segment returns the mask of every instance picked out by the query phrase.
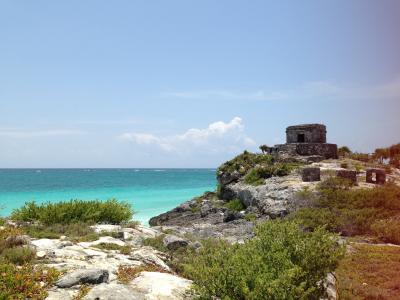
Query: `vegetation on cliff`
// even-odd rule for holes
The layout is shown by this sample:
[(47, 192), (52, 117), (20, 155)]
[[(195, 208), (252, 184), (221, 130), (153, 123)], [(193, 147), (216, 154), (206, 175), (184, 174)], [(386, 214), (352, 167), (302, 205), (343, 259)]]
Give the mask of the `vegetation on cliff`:
[(224, 176), (230, 178), (238, 179), (243, 177), (245, 183), (252, 185), (260, 185), (264, 183), (264, 180), (273, 176), (285, 176), (301, 164), (297, 163), (277, 162), (272, 155), (251, 153), (245, 150), (243, 153), (226, 162), (219, 167), (217, 171), (217, 176), (220, 178)]

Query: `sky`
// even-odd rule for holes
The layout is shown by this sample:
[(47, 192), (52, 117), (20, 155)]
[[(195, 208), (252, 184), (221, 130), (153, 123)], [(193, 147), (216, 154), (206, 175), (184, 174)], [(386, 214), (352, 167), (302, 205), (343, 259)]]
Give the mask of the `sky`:
[(328, 142), (349, 146), (353, 151), (372, 152), (375, 148), (400, 142), (400, 1), (393, 0), (283, 1), (208, 0), (130, 1), (73, 0), (67, 1), (0, 0), (0, 168), (114, 167), (119, 168), (215, 167), (244, 150), (256, 151), (261, 144), (272, 145), (285, 142), (285, 128), (290, 125), (306, 123), (322, 123), (327, 126)]

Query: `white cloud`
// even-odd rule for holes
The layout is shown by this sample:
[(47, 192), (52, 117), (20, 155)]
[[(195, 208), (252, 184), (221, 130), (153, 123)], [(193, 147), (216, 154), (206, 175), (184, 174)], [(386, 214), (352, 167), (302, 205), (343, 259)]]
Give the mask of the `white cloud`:
[(299, 86), (292, 87), (282, 90), (269, 91), (260, 89), (256, 91), (242, 92), (227, 90), (182, 91), (162, 93), (162, 96), (165, 96), (182, 99), (210, 99), (233, 100), (262, 101), (291, 100), (302, 99), (313, 99), (317, 98), (322, 100), (327, 99), (352, 99), (356, 98), (373, 99), (377, 99), (400, 98), (400, 75), (386, 82), (363, 86), (349, 85), (342, 85), (327, 81), (313, 81), (307, 82)]
[(157, 136), (147, 133), (124, 133), (118, 137), (120, 140), (133, 142), (138, 145), (155, 145), (165, 151), (169, 151), (184, 153), (196, 151), (208, 152), (213, 153), (227, 151), (233, 152), (238, 150), (242, 150), (245, 147), (253, 147), (257, 144), (253, 140), (244, 133), (244, 126), (241, 117), (236, 117), (226, 123), (222, 121), (215, 122), (208, 125), (208, 127), (200, 129), (198, 128), (192, 128), (181, 134), (166, 136)]
[(30, 131), (15, 129), (0, 129), (0, 136), (4, 137), (17, 138), (31, 138), (40, 137), (57, 136), (61, 136), (78, 135), (85, 134), (86, 132), (78, 130), (54, 129), (56, 130), (42, 130)]

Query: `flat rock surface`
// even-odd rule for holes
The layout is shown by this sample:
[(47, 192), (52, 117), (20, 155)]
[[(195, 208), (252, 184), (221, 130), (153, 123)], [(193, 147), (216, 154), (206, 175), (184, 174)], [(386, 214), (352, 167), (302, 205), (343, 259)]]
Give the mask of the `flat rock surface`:
[(139, 276), (132, 281), (129, 285), (136, 291), (139, 292), (145, 296), (145, 299), (152, 300), (174, 300), (185, 299), (189, 298), (188, 292), (191, 286), (192, 282), (189, 280), (173, 275), (165, 273), (153, 272), (141, 272)]
[(68, 273), (58, 280), (55, 285), (60, 288), (68, 288), (78, 284), (97, 284), (107, 282), (109, 278), (109, 274), (108, 270), (102, 269), (82, 269), (69, 273)]
[(112, 283), (108, 284), (106, 283), (102, 283), (92, 288), (89, 292), (82, 300), (142, 300), (146, 299), (144, 295), (139, 293), (135, 291), (131, 288), (129, 286), (117, 283)]

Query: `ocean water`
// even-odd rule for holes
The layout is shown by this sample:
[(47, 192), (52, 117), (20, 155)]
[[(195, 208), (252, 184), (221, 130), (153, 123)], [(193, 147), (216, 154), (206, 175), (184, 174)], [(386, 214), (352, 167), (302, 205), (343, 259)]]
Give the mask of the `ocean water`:
[(72, 199), (90, 200), (95, 199), (105, 200), (110, 198), (114, 198), (131, 203), (135, 212), (134, 219), (138, 220), (145, 224), (148, 222), (149, 218), (171, 209), (183, 202), (208, 190), (214, 190), (216, 186), (215, 169), (0, 169), (0, 215), (5, 216), (9, 215), (13, 209), (20, 207), (27, 201), (46, 202), (54, 202)]

